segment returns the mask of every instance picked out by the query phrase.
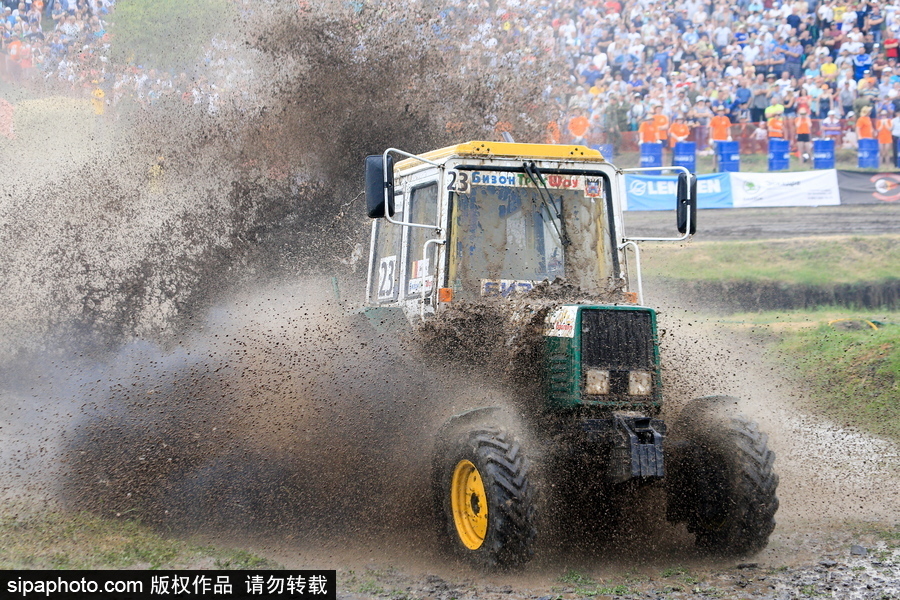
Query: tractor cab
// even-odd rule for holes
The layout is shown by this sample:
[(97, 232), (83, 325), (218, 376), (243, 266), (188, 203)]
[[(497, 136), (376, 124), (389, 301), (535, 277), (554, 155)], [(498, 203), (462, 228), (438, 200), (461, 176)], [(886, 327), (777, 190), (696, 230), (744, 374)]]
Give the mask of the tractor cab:
[[(637, 248), (623, 236), (624, 172), (607, 162), (600, 152), (580, 146), (471, 142), (416, 156), (392, 149), (367, 159), (367, 209), (373, 219), (367, 299), (373, 305), (401, 304), (409, 316), (426, 317), (443, 303), (526, 292), (542, 281), (564, 280), (586, 293), (601, 295), (619, 289), (622, 301), (639, 302), (640, 295)], [(407, 157), (394, 164), (396, 154)]]

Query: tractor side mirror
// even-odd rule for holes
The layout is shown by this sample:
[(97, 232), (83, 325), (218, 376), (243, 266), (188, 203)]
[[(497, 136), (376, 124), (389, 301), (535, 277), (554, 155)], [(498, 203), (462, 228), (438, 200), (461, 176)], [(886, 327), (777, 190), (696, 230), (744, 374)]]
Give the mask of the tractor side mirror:
[(690, 229), (689, 233), (692, 235), (696, 232), (697, 214), (697, 180), (696, 175), (681, 173), (678, 175), (677, 188), (677, 202), (676, 206), (677, 220), (677, 226), (679, 233), (683, 234), (688, 233), (688, 219), (690, 223)]
[(370, 218), (381, 218), (387, 215), (393, 217), (395, 211), (394, 202), (394, 190), (393, 157), (388, 154), (386, 166), (383, 155), (371, 155), (366, 157), (365, 164), (365, 188), (367, 213)]

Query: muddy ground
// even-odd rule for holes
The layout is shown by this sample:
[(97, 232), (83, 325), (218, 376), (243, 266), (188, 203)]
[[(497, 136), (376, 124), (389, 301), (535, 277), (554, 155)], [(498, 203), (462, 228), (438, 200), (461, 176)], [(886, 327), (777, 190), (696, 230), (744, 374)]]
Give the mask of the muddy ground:
[[(755, 556), (738, 559), (722, 559), (697, 553), (686, 530), (665, 523), (659, 498), (651, 491), (605, 540), (585, 539), (575, 531), (553, 531), (539, 548), (535, 560), (520, 573), (481, 575), (441, 553), (424, 523), (414, 520), (393, 523), (388, 533), (352, 535), (285, 545), (268, 539), (255, 542), (255, 549), (288, 566), (315, 565), (339, 569), (340, 598), (354, 599), (385, 597), (450, 599), (655, 598), (900, 598), (900, 551), (897, 540), (900, 517), (900, 446), (822, 419), (801, 382), (778, 370), (756, 342), (704, 324), (691, 315), (704, 307), (660, 306), (661, 327), (668, 330), (669, 364), (685, 365), (691, 373), (704, 374), (702, 384), (669, 373), (668, 387), (675, 396), (729, 393), (744, 399), (742, 410), (759, 421), (777, 455), (776, 468), (780, 475), (778, 525), (767, 548)], [(702, 239), (724, 240), (778, 238), (811, 235), (879, 234), (900, 232), (900, 206), (886, 205), (789, 209), (706, 210), (700, 212)], [(662, 226), (668, 232), (673, 214), (644, 212), (626, 214), (627, 230), (633, 235), (658, 235)], [(572, 544), (559, 544), (559, 536), (573, 539)], [(653, 304), (652, 283), (646, 297)]]
[[(695, 239), (703, 241), (764, 239), (827, 235), (874, 235), (900, 232), (900, 206), (889, 203), (870, 205), (856, 205), (805, 207), (716, 209), (700, 210), (698, 214), (698, 233)], [(626, 233), (631, 236), (671, 236), (675, 218), (674, 211), (633, 211), (625, 213)]]
[(819, 597), (848, 598), (900, 598), (900, 551), (897, 526), (900, 501), (900, 449), (897, 444), (823, 420), (815, 414), (814, 399), (805, 395), (803, 384), (778, 371), (751, 340), (722, 334), (681, 309), (662, 310), (662, 327), (670, 330), (666, 351), (688, 372), (708, 374), (702, 383), (669, 374), (669, 392), (674, 396), (728, 393), (743, 398), (742, 410), (759, 421), (777, 455), (776, 468), (780, 475), (778, 525), (767, 548), (755, 556), (738, 559), (722, 559), (697, 553), (685, 528), (666, 524), (660, 496), (652, 490), (634, 504), (606, 539), (587, 538), (565, 523), (540, 542), (535, 560), (519, 573), (482, 575), (440, 553), (422, 517), (396, 521), (387, 530), (362, 530), (325, 539), (308, 539), (294, 546), (268, 538), (255, 541), (253, 548), (289, 567), (313, 565), (339, 569), (340, 597), (350, 599), (393, 597), (449, 599), (454, 598), (738, 598), (769, 599)]

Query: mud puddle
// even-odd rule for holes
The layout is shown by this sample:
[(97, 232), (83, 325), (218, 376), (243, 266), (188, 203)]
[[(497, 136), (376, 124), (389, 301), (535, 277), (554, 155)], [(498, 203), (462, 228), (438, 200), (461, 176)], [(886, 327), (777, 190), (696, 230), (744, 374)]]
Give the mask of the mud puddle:
[(900, 587), (900, 570), (895, 541), (878, 533), (894, 531), (900, 499), (900, 454), (896, 443), (837, 426), (799, 407), (808, 405), (802, 385), (773, 365), (756, 343), (741, 336), (725, 336), (703, 320), (662, 312), (661, 326), (668, 330), (664, 351), (668, 353), (667, 387), (675, 404), (704, 394), (730, 394), (741, 398), (740, 409), (759, 421), (777, 455), (776, 469), (780, 476), (778, 524), (766, 550), (742, 560), (710, 558), (694, 550), (690, 534), (665, 522), (661, 498), (648, 494), (607, 540), (580, 541), (580, 545), (560, 544), (558, 536), (578, 538), (577, 532), (555, 529), (548, 533), (558, 539), (543, 541), (535, 558), (521, 574), (489, 575), (475, 573), (441, 553), (427, 533), (418, 532), (405, 521), (383, 535), (284, 544), (270, 538), (252, 544), (262, 553), (288, 566), (314, 564), (339, 568), (345, 597), (372, 597), (401, 594), (413, 597), (613, 597), (721, 597), (766, 598), (795, 597), (814, 592), (841, 598), (891, 597)]

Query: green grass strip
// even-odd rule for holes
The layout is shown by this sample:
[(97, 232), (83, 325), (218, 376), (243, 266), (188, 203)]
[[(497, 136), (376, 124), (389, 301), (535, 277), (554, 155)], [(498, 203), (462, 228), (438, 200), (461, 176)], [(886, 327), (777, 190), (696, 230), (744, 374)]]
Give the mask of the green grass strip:
[(645, 243), (642, 247), (642, 267), (645, 276), (697, 281), (740, 280), (782, 282), (791, 284), (821, 286), (846, 283), (872, 282), (896, 279), (900, 274), (900, 236), (894, 235), (799, 238), (745, 242), (707, 242), (693, 241), (682, 245)]
[(874, 433), (900, 440), (900, 340), (900, 324), (885, 324), (876, 329), (840, 330), (833, 325), (823, 324), (817, 327), (783, 331), (780, 348), (792, 357), (811, 386), (813, 395), (827, 414), (846, 423), (861, 427)]
[(280, 568), (278, 565), (247, 551), (203, 546), (184, 540), (163, 536), (146, 526), (132, 520), (110, 520), (86, 513), (42, 512), (18, 514), (14, 507), (6, 506), (0, 514), (0, 569), (119, 569), (132, 568), (151, 569), (196, 568), (240, 569), (255, 568)]

